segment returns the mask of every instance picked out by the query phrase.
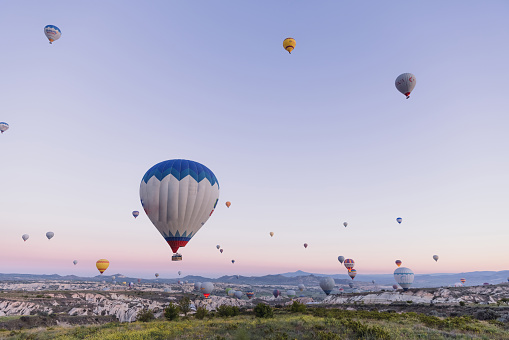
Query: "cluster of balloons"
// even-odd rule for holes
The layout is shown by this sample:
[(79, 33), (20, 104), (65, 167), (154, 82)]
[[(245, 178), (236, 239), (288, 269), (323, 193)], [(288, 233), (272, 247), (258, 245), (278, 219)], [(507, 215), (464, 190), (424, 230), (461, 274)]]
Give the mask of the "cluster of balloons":
[[(49, 240), (54, 237), (55, 233), (50, 231), (46, 233), (46, 236), (48, 239)], [(25, 241), (26, 242), (29, 238), (30, 237), (29, 234), (23, 234), (22, 237), (23, 241)]]

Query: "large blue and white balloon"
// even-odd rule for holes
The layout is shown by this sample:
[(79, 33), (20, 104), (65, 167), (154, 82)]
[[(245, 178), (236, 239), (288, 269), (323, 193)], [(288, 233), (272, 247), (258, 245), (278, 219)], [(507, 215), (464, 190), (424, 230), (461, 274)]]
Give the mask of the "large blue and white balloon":
[(217, 204), (219, 196), (219, 183), (212, 171), (200, 163), (188, 160), (176, 159), (162, 162), (155, 165), (146, 172), (140, 184), (140, 197), (143, 208), (150, 220), (168, 243), (175, 254), (180, 247), (184, 247), (189, 241), (207, 221), (212, 214)]
[(8, 124), (4, 122), (0, 122), (0, 132), (2, 133), (9, 129), (9, 124)]
[(44, 32), (50, 43), (51, 44), (53, 43), (51, 42), (58, 40), (61, 36), (61, 30), (56, 26), (52, 25), (48, 25), (44, 27)]
[(404, 267), (398, 267), (394, 272), (394, 277), (397, 283), (406, 291), (409, 289), (412, 284), (414, 280), (414, 274), (412, 270), (408, 268)]

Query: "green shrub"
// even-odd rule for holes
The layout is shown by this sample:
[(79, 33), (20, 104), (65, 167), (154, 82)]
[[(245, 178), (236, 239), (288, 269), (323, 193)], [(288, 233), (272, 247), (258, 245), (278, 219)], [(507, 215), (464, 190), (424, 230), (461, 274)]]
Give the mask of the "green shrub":
[(219, 316), (226, 317), (231, 317), (239, 315), (240, 311), (238, 307), (234, 306), (222, 305), (217, 308), (217, 313)]
[(463, 301), (461, 301), (459, 302), (460, 306), (465, 306), (465, 302)]
[(137, 321), (146, 322), (148, 322), (155, 319), (155, 317), (152, 310), (148, 309), (141, 309), (137, 314)]
[(206, 308), (204, 307), (198, 307), (196, 312), (195, 315), (196, 318), (201, 320), (202, 318), (203, 320), (206, 315), (207, 317), (208, 312)]
[(187, 297), (182, 297), (179, 302), (178, 305), (181, 313), (183, 313), (186, 317), (187, 315), (187, 313), (189, 313), (191, 309), (190, 303), (191, 303), (190, 299)]
[(272, 318), (273, 316), (273, 311), (272, 307), (268, 305), (263, 303), (259, 303), (254, 309), (255, 316), (261, 318)]
[(167, 308), (164, 309), (164, 314), (165, 318), (171, 321), (178, 320), (179, 316), (179, 311), (180, 313), (179, 307), (171, 302), (170, 303)]
[(294, 301), (290, 308), (290, 311), (293, 313), (304, 313), (306, 310), (306, 305), (297, 301)]

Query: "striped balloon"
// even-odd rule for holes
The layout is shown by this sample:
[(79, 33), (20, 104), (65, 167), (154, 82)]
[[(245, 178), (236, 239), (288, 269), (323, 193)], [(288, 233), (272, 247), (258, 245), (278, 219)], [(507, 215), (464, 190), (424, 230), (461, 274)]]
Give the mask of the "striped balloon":
[(101, 259), (96, 262), (96, 266), (100, 273), (103, 274), (105, 270), (109, 267), (109, 261), (105, 259)]
[(404, 267), (399, 267), (401, 268), (397, 268), (394, 272), (394, 277), (396, 281), (404, 290), (405, 291), (409, 290), (408, 289), (412, 284), (414, 280), (414, 274), (412, 270), (408, 268)]
[(353, 259), (347, 259), (345, 260), (344, 261), (344, 265), (348, 270), (349, 271), (353, 268), (354, 268), (355, 263)]

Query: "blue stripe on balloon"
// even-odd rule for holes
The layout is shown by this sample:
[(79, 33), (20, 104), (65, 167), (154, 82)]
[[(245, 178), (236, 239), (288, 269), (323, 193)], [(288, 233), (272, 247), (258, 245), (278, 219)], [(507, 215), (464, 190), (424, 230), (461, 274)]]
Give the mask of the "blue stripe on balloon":
[(156, 177), (160, 181), (170, 174), (174, 176), (179, 181), (188, 176), (194, 178), (199, 183), (206, 178), (212, 186), (216, 183), (219, 185), (216, 177), (210, 169), (200, 163), (188, 160), (177, 159), (175, 160), (170, 160), (159, 163), (155, 165), (146, 172), (142, 179), (146, 184), (152, 177)]

